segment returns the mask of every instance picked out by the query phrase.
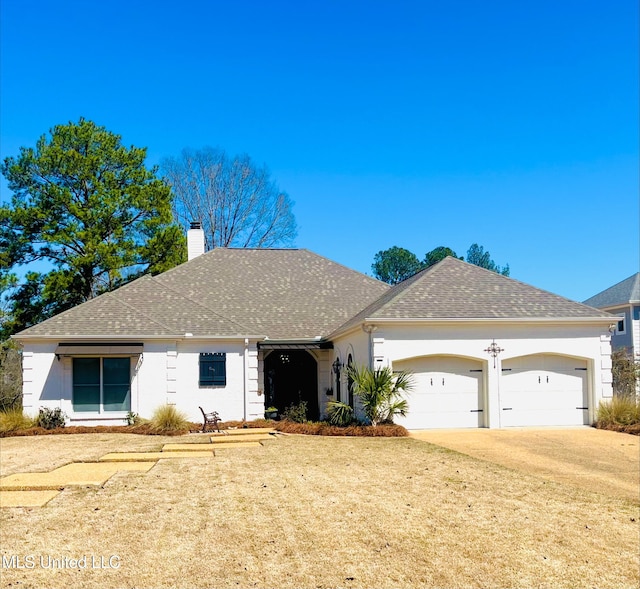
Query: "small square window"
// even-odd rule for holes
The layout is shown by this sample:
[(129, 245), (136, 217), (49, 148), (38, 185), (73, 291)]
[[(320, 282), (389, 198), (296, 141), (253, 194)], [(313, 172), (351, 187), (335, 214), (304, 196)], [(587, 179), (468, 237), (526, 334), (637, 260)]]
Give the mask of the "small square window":
[(212, 386), (226, 386), (226, 353), (201, 353), (199, 361), (199, 386), (203, 387)]

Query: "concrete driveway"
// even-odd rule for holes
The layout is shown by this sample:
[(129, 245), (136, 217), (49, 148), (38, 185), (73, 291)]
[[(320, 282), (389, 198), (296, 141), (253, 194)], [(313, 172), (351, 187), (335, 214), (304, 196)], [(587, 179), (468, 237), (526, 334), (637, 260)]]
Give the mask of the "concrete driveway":
[(529, 474), (562, 483), (569, 484), (591, 491), (623, 498), (640, 505), (640, 436), (595, 429), (590, 427), (574, 427), (570, 428), (512, 428), (506, 429), (414, 430), (410, 432), (412, 437)]

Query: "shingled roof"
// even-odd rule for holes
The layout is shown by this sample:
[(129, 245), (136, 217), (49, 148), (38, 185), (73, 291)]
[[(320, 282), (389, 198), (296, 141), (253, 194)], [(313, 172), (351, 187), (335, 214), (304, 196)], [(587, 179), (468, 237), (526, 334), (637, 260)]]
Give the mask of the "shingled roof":
[(146, 337), (174, 337), (189, 332), (195, 336), (248, 337), (267, 337), (271, 339), (312, 339), (318, 336), (325, 336), (389, 289), (386, 284), (303, 249), (242, 249), (218, 248), (157, 276), (145, 276), (112, 292), (100, 296), (21, 332), (17, 336), (71, 337), (75, 336)]
[(640, 302), (640, 273), (636, 273), (628, 278), (586, 300), (584, 304), (599, 308), (610, 308), (628, 304), (634, 302)]
[(609, 318), (609, 314), (585, 305), (542, 290), (452, 257), (448, 257), (437, 264), (398, 284), (339, 328), (340, 332), (358, 324), (367, 319), (403, 320), (418, 319), (528, 319)]
[(289, 340), (323, 338), (357, 325), (366, 319), (406, 320), (417, 319), (585, 319), (610, 318), (609, 314), (450, 257), (393, 287), (303, 249), (243, 249), (217, 248), (160, 275), (146, 276), (22, 331), (16, 337), (105, 337), (116, 338), (175, 337), (190, 333), (194, 336), (249, 337)]

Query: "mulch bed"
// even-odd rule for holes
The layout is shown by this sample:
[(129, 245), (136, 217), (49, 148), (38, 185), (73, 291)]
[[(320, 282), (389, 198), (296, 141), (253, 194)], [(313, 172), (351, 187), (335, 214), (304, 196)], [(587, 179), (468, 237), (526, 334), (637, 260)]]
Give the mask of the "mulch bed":
[[(354, 425), (346, 427), (337, 427), (323, 422), (299, 423), (285, 420), (281, 421), (274, 421), (261, 419), (250, 422), (234, 421), (220, 423), (220, 429), (260, 428), (271, 427), (283, 433), (310, 435), (331, 436), (380, 437), (406, 437), (410, 434), (403, 426), (392, 424), (386, 424), (375, 426)], [(202, 431), (200, 423), (190, 423), (187, 429), (175, 431), (158, 431), (148, 424), (142, 424), (127, 426), (68, 426), (61, 428), (47, 429), (40, 427), (35, 427), (7, 432), (0, 432), (0, 438), (9, 437), (72, 434), (123, 433), (142, 435), (156, 435), (177, 436), (189, 433), (197, 433)], [(640, 436), (640, 424), (627, 425), (595, 423), (595, 428)]]
[[(165, 431), (155, 429), (149, 424), (142, 424), (127, 426), (66, 426), (62, 428), (47, 429), (40, 427), (35, 427), (7, 432), (0, 432), (0, 437), (34, 436), (45, 435), (76, 434), (121, 433), (144, 435), (156, 435), (177, 436), (186, 434), (190, 432), (202, 432), (202, 423), (189, 423), (186, 429)], [(220, 429), (241, 428), (272, 427), (274, 422), (264, 420), (258, 420), (251, 422), (232, 421), (220, 423)]]
[(615, 424), (606, 424), (596, 423), (595, 426), (598, 429), (613, 431), (635, 435), (640, 435), (640, 424), (625, 425)]
[[(285, 420), (276, 422), (262, 419), (250, 422), (234, 421), (220, 423), (220, 430), (233, 429), (271, 427), (283, 433), (328, 436), (377, 437), (406, 437), (410, 434), (404, 427), (392, 424), (386, 424), (375, 426), (354, 425), (346, 427), (339, 427), (320, 422), (306, 423), (297, 423)], [(202, 432), (202, 424), (190, 423), (185, 430), (162, 431), (154, 429), (150, 424), (142, 424), (127, 426), (68, 426), (61, 428), (47, 429), (40, 427), (35, 427), (7, 432), (0, 432), (0, 437), (36, 436), (49, 435), (82, 434), (113, 433), (122, 433), (142, 435), (156, 435), (177, 436)]]
[(403, 426), (392, 424), (383, 424), (375, 427), (371, 426), (355, 425), (344, 427), (333, 426), (326, 423), (319, 422), (309, 423), (298, 423), (285, 420), (276, 423), (274, 427), (278, 431), (285, 433), (296, 434), (328, 436), (376, 437), (406, 437), (410, 434)]

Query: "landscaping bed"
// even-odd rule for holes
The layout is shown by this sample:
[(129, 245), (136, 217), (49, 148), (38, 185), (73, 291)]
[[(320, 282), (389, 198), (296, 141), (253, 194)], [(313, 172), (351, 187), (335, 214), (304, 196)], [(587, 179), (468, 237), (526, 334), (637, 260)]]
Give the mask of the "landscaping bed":
[[(117, 433), (145, 435), (161, 435), (176, 436), (202, 432), (202, 423), (188, 423), (185, 428), (174, 430), (169, 429), (157, 430), (148, 422), (135, 425), (109, 426), (67, 426), (48, 429), (41, 427), (31, 427), (9, 431), (0, 431), (0, 437), (55, 435), (82, 434)], [(252, 422), (232, 421), (220, 423), (220, 429), (254, 428), (273, 427), (274, 422), (266, 420), (257, 420)]]
[(283, 433), (311, 435), (330, 436), (367, 437), (406, 437), (410, 434), (403, 426), (392, 424), (383, 424), (376, 426), (364, 425), (334, 426), (324, 422), (297, 423), (292, 421), (284, 420), (274, 424), (275, 429)]
[(640, 436), (640, 424), (635, 424), (627, 425), (612, 423), (601, 423), (597, 422), (594, 427), (600, 429), (618, 432), (636, 435)]

